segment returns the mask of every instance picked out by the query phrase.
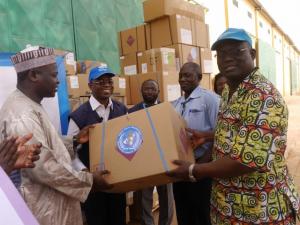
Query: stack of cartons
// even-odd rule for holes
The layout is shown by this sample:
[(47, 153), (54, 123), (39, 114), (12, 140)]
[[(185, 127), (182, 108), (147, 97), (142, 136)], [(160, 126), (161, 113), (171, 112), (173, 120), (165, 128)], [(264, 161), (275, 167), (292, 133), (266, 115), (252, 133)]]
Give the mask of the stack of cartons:
[[(72, 111), (76, 109), (82, 104), (88, 100), (91, 94), (91, 91), (89, 87), (89, 81), (88, 79), (90, 70), (95, 67), (102, 66), (106, 65), (106, 63), (99, 61), (88, 60), (76, 61), (74, 59), (74, 55), (72, 52), (73, 56), (73, 61), (72, 65), (75, 65), (75, 69), (71, 69), (71, 65), (66, 63), (71, 61), (69, 56), (69, 60), (65, 59), (66, 75), (69, 99), (69, 103)], [(126, 104), (126, 77), (118, 76), (113, 77), (114, 85), (114, 90), (112, 98), (117, 100), (125, 104)], [(60, 52), (64, 52), (61, 49)], [(72, 71), (72, 73), (69, 72)]]
[[(121, 73), (125, 75), (138, 76), (135, 74), (143, 75), (147, 74), (152, 78), (154, 74), (150, 75), (147, 73), (154, 73), (161, 72), (161, 74), (169, 74), (177, 76), (182, 65), (187, 62), (194, 62), (200, 65), (202, 73), (203, 79), (201, 86), (208, 89), (212, 89), (211, 81), (212, 65), (212, 55), (210, 50), (209, 33), (209, 27), (205, 22), (205, 10), (202, 6), (192, 4), (182, 0), (145, 0), (143, 4), (145, 24), (119, 32), (119, 37), (120, 55)], [(163, 55), (171, 54), (169, 48), (175, 49), (175, 67), (173, 67), (174, 64), (165, 65), (161, 68), (155, 65), (154, 61), (159, 62), (160, 58), (165, 59)], [(131, 77), (130, 82), (131, 96), (129, 96), (128, 104), (136, 104), (137, 99), (142, 99), (134, 97), (140, 90), (140, 86), (136, 89), (132, 88), (131, 81), (137, 78)], [(170, 99), (164, 98), (163, 101)]]
[(54, 53), (55, 55), (63, 57), (64, 61), (64, 66), (66, 70), (66, 74), (68, 75), (72, 75), (76, 74), (76, 65), (75, 56), (73, 52), (64, 50), (56, 49), (54, 49)]
[(148, 0), (143, 3), (144, 9), (144, 20), (150, 24), (150, 35), (151, 39), (150, 42), (152, 47), (163, 46), (173, 47), (176, 51), (176, 68), (178, 73), (183, 64), (187, 62), (194, 62), (199, 64), (201, 68), (203, 79), (202, 86), (208, 89), (212, 89), (210, 75), (212, 72), (212, 55), (210, 50), (209, 33), (209, 26), (205, 22), (205, 15), (204, 8), (199, 5), (193, 5), (187, 2), (180, 0)]
[(79, 107), (81, 103), (80, 97), (83, 90), (84, 89), (80, 87), (80, 83), (82, 82), (81, 76), (80, 79), (77, 75), (77, 66), (74, 53), (69, 51), (57, 49), (54, 49), (54, 51), (55, 55), (63, 57), (64, 61), (63, 61), (66, 72), (67, 87), (68, 87), (69, 102), (71, 109), (71, 111), (73, 111)]

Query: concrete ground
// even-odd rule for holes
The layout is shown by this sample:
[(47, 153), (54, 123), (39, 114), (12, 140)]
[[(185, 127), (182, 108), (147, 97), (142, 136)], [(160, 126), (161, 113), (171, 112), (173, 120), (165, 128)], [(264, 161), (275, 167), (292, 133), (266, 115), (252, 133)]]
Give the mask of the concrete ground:
[[(291, 97), (286, 97), (286, 102), (288, 106), (289, 112), (289, 121), (288, 134), (287, 149), (286, 154), (285, 154), (290, 174), (291, 174), (298, 189), (298, 193), (300, 193), (300, 96), (295, 96)], [(297, 225), (300, 225), (300, 223), (298, 220)]]
[[(300, 193), (300, 96), (295, 96), (291, 97), (287, 97), (285, 98), (289, 109), (289, 120), (288, 137), (286, 154), (285, 154), (290, 174), (291, 174), (298, 189), (298, 193)], [(158, 211), (157, 209), (154, 213), (154, 217), (157, 225), (158, 217)], [(173, 219), (172, 225), (177, 225), (176, 216)], [(131, 222), (130, 225), (140, 225), (139, 223), (135, 222)], [(300, 223), (298, 220), (297, 225), (300, 225)]]

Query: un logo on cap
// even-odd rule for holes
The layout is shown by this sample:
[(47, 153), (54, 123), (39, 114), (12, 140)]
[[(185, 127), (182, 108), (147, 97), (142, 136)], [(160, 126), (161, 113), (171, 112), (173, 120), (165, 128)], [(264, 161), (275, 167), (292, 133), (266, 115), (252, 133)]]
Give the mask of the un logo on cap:
[(98, 67), (99, 70), (105, 69), (109, 69), (108, 68), (107, 64), (103, 63), (101, 63)]
[(129, 126), (121, 130), (117, 138), (117, 146), (120, 152), (126, 155), (131, 155), (137, 152), (141, 145), (143, 141), (143, 137), (141, 132), (140, 129), (134, 126)]

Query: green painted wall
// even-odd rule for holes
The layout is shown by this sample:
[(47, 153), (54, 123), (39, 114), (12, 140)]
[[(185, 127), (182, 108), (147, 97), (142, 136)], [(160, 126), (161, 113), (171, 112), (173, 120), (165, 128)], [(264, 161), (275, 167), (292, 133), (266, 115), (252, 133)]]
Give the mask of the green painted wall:
[(258, 40), (258, 46), (257, 51), (258, 49), (258, 63), (260, 70), (264, 76), (268, 78), (275, 86), (276, 84), (276, 60), (275, 49), (267, 43), (261, 40)]
[(296, 61), (292, 60), (291, 63), (291, 92), (293, 95), (298, 94), (299, 94), (300, 90), (299, 76), (299, 72), (298, 70), (299, 66)]
[(40, 45), (67, 50), (74, 51), (78, 60), (88, 59), (106, 61), (115, 72), (119, 72), (119, 61), (117, 32), (124, 29), (143, 23), (142, 0), (0, 0), (0, 51), (16, 52), (24, 48), (26, 44)]

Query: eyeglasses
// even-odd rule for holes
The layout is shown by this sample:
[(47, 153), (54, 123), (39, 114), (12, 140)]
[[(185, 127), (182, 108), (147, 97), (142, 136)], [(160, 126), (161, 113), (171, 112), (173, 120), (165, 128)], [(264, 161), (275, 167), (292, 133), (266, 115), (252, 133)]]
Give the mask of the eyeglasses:
[(217, 51), (217, 54), (214, 56), (218, 58), (223, 58), (227, 56), (234, 58), (237, 58), (241, 56), (247, 49), (248, 48), (242, 48), (240, 49), (232, 49), (228, 51)]
[(113, 85), (113, 81), (111, 80), (95, 80), (91, 82), (93, 84), (99, 86), (103, 86), (107, 85), (112, 86)]

